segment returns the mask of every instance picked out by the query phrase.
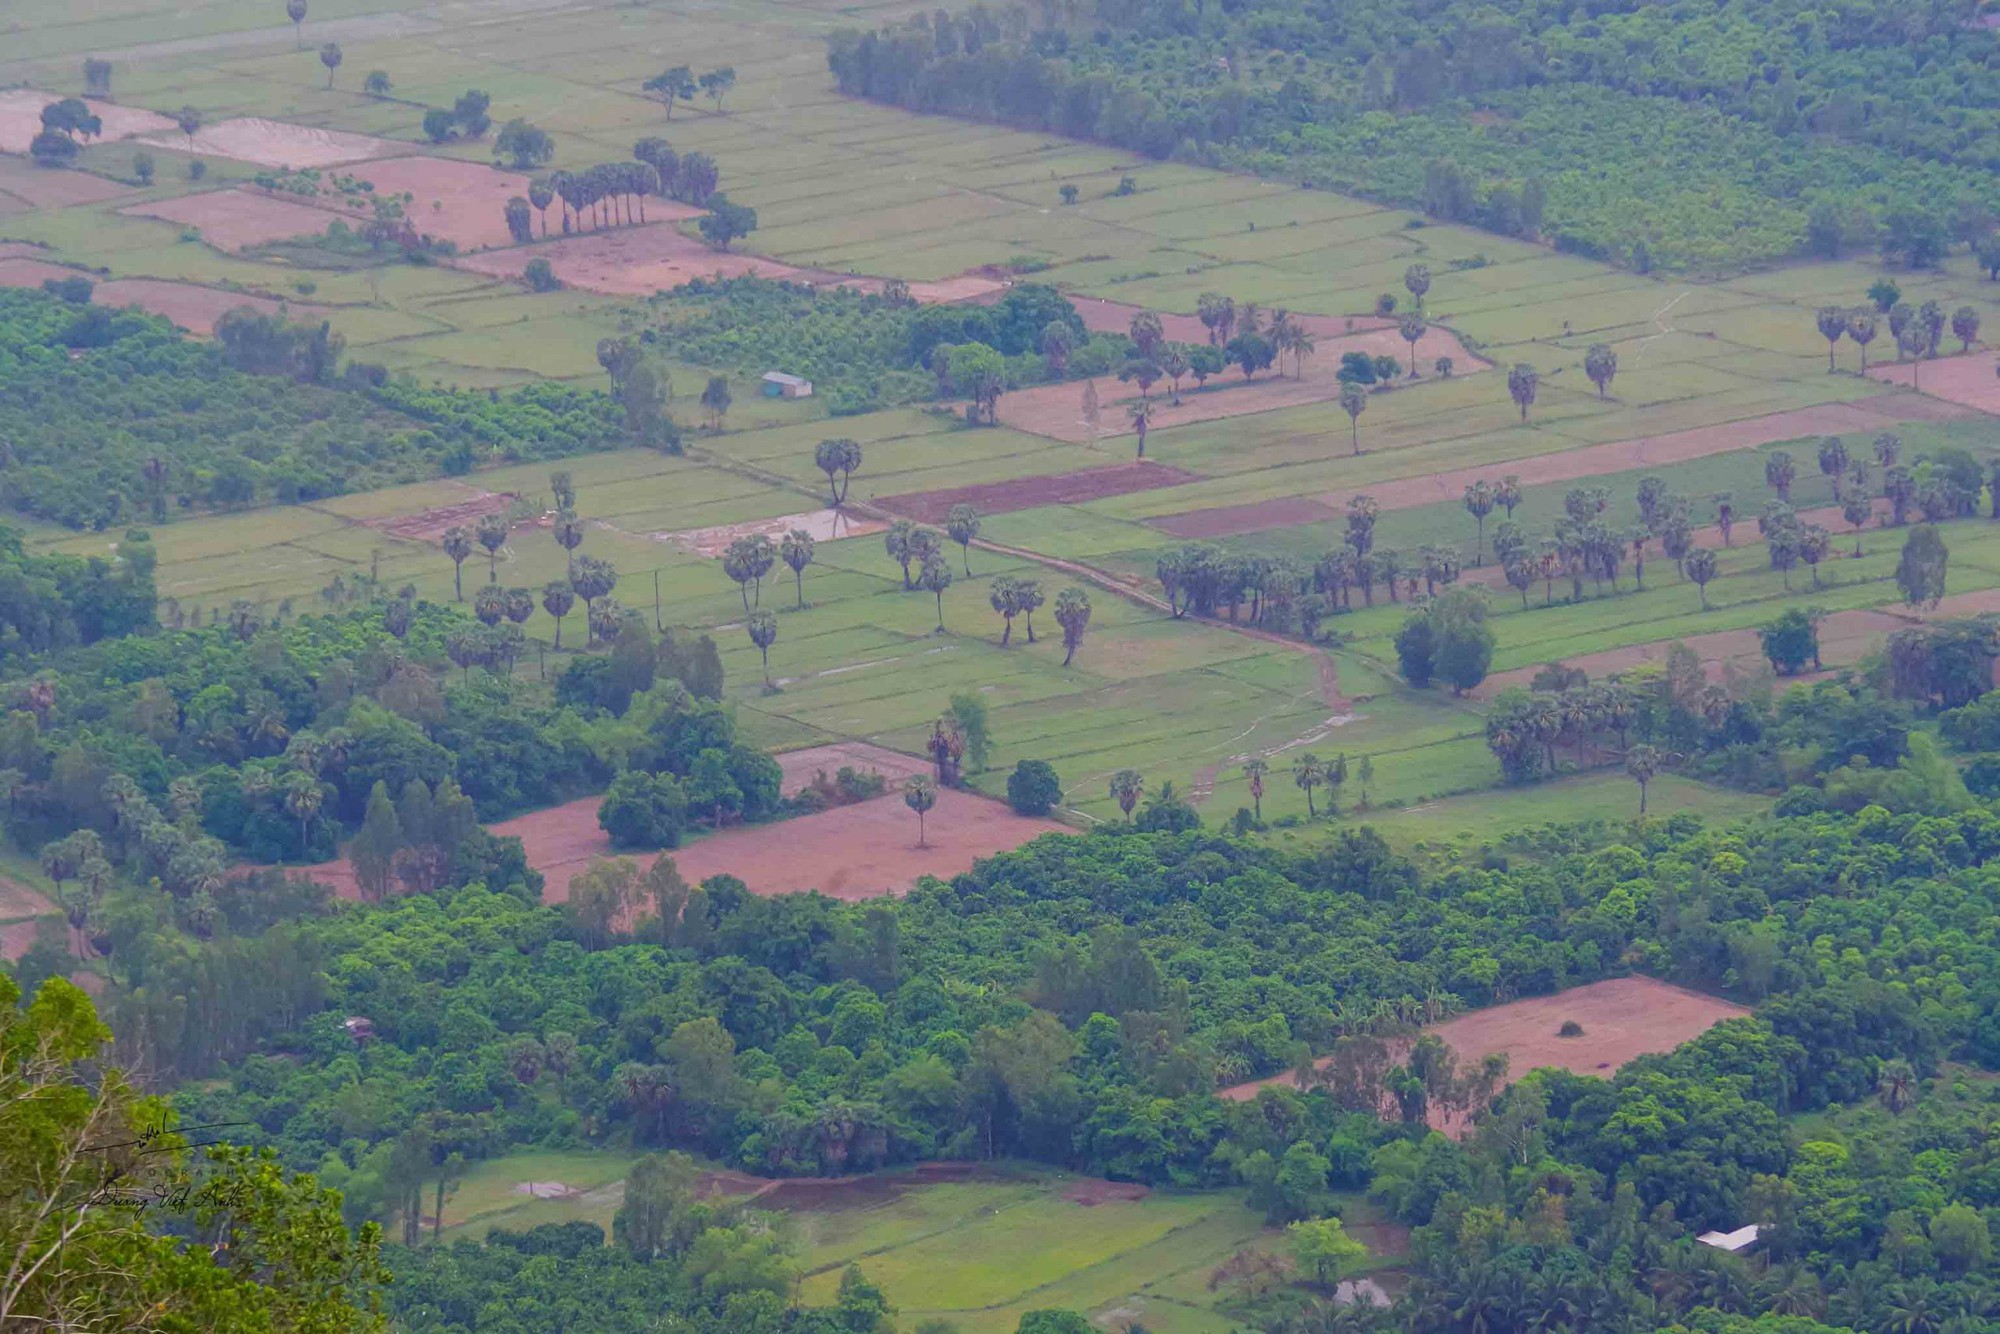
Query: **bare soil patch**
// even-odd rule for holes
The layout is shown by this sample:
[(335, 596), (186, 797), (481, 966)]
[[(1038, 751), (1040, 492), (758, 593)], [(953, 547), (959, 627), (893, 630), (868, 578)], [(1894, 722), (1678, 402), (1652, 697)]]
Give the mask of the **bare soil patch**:
[(452, 505), (432, 508), (413, 514), (364, 520), (364, 524), (390, 536), (429, 543), (439, 543), (446, 531), (456, 526), (471, 526), (487, 514), (507, 513), (521, 497), (514, 493), (495, 493), (467, 487), (472, 494), (467, 500)]
[[(1154, 386), (1152, 430), (1338, 399), (1343, 384), (1336, 378), (1340, 360), (1348, 351), (1393, 356), (1406, 365), (1411, 348), (1394, 328), (1379, 328), (1347, 334), (1320, 336), (1314, 353), (1306, 359), (1302, 373), (1294, 374), (1288, 357), (1282, 374), (1276, 365), (1256, 380), (1244, 381), (1239, 371), (1229, 370), (1202, 389), (1183, 388), (1181, 404), (1174, 405), (1165, 385)], [(1136, 387), (1108, 378), (1099, 384), (1100, 422), (1095, 436), (1082, 416), (1082, 386), (1069, 382), (1003, 394), (997, 409), (998, 420), (1014, 428), (1073, 443), (1132, 434), (1129, 408), (1141, 398)], [(1490, 369), (1487, 363), (1470, 353), (1449, 330), (1433, 326), (1417, 345), (1418, 365), (1427, 369), (1442, 355), (1453, 358), (1456, 374), (1474, 374)]]
[(2000, 377), (1996, 377), (1996, 360), (1991, 352), (1981, 351), (1933, 360), (1922, 363), (1891, 362), (1872, 366), (1867, 373), (1870, 378), (1886, 383), (1917, 387), (1922, 394), (1987, 413), (2000, 414)]
[[(1462, 1068), (1477, 1066), (1488, 1054), (1499, 1052), (1509, 1057), (1509, 1078), (1517, 1078), (1538, 1067), (1561, 1067), (1580, 1074), (1608, 1076), (1639, 1055), (1670, 1051), (1720, 1022), (1750, 1014), (1748, 1007), (1646, 977), (1632, 976), (1578, 986), (1547, 996), (1528, 998), (1476, 1010), (1428, 1027), (1455, 1050)], [(1262, 1088), (1290, 1082), (1292, 1075), (1285, 1074), (1221, 1089), (1217, 1096), (1238, 1102), (1253, 1099)], [(1558, 1037), (1563, 1022), (1573, 1020), (1584, 1028), (1578, 1037)]]
[[(1005, 803), (967, 792), (943, 789), (925, 821), (926, 847), (917, 846), (917, 820), (892, 784), (889, 792), (869, 801), (764, 825), (732, 827), (671, 852), (682, 875), (693, 885), (715, 874), (734, 874), (755, 893), (769, 895), (813, 890), (849, 902), (905, 892), (924, 874), (946, 879), (970, 869), (975, 861), (1012, 849), (1045, 833), (1072, 833), (1056, 822), (1016, 815)], [(545, 901), (564, 902), (570, 882), (595, 859), (618, 855), (596, 821), (601, 798), (588, 797), (489, 826), (494, 835), (521, 837), (528, 864), (546, 876)], [(343, 859), (299, 869), (299, 873), (332, 888), (340, 898), (358, 899), (359, 893), (351, 865)], [(661, 853), (626, 854), (648, 868)], [(791, 764), (811, 763), (800, 785), (823, 765), (816, 759)], [(871, 764), (888, 775), (888, 765), (909, 757)]]
[[(412, 195), (405, 210), (420, 233), (447, 239), (463, 250), (508, 246), (514, 244), (502, 214), (506, 200), (528, 195), (529, 176), (477, 163), (451, 159), (418, 156), (372, 161), (351, 173), (374, 184), (377, 195)], [(356, 209), (342, 207), (340, 195), (326, 197), (321, 207), (355, 217)], [(681, 216), (683, 207), (666, 201), (671, 216)], [(649, 217), (662, 201), (648, 201), (647, 210)], [(559, 204), (549, 210), (559, 224)]]
[(556, 276), (571, 286), (614, 295), (642, 296), (677, 288), (697, 278), (731, 278), (749, 275), (808, 284), (846, 281), (842, 276), (804, 269), (752, 254), (716, 250), (678, 231), (671, 219), (695, 215), (700, 211), (666, 202), (649, 205), (649, 213), (680, 210), (648, 225), (614, 228), (500, 250), (460, 256), (450, 261), (458, 267), (504, 279), (519, 280), (530, 259), (547, 258)]
[[(942, 304), (964, 301), (976, 302), (986, 298), (996, 299), (1012, 284), (1002, 279), (975, 271), (940, 280), (908, 282), (910, 294), (917, 302)], [(878, 290), (882, 283), (868, 284), (870, 290)]]
[(319, 317), (323, 308), (289, 303), (271, 298), (165, 280), (138, 278), (101, 280), (94, 274), (37, 259), (0, 257), (0, 286), (39, 288), (46, 281), (82, 276), (95, 282), (92, 303), (114, 309), (134, 306), (165, 318), (194, 334), (209, 336), (220, 317), (231, 310), (245, 306), (264, 313), (284, 312), (299, 317)]
[(884, 521), (854, 516), (842, 510), (821, 509), (813, 511), (742, 523), (691, 530), (651, 534), (653, 540), (666, 541), (698, 555), (719, 559), (733, 542), (742, 537), (761, 534), (775, 540), (795, 529), (802, 529), (821, 542), (875, 534), (890, 526)]
[(126, 214), (163, 220), (198, 229), (203, 241), (232, 254), (251, 246), (323, 234), (330, 220), (329, 211), (292, 198), (274, 196), (252, 189), (224, 189), (139, 204), (120, 211)]
[(98, 202), (132, 192), (133, 187), (82, 170), (52, 170), (23, 159), (0, 156), (0, 195), (15, 198), (28, 208), (59, 208)]
[(558, 1181), (527, 1181), (518, 1183), (513, 1188), (513, 1193), (529, 1196), (536, 1199), (553, 1199), (560, 1200), (580, 1197), (584, 1192), (577, 1188)]
[(0, 921), (49, 915), (57, 911), (56, 907), (39, 891), (19, 881), (0, 876)]
[[(43, 108), (63, 99), (63, 95), (31, 89), (0, 91), (0, 152), (26, 154), (34, 137), (42, 130), (40, 115)], [(97, 100), (87, 100), (92, 112), (102, 121), (102, 131), (97, 141), (116, 140), (177, 128), (172, 120), (155, 112)]]
[(297, 319), (321, 319), (327, 311), (322, 307), (165, 280), (130, 278), (99, 283), (93, 295), (93, 303), (113, 307), (136, 306), (166, 318), (190, 332), (203, 336), (211, 335), (218, 320), (230, 310), (247, 307), (262, 313), (283, 313)]
[[(227, 120), (199, 129), (193, 139), (192, 151), (199, 155), (222, 157), (272, 167), (297, 169), (323, 167), (381, 157), (407, 150), (405, 145), (374, 137), (265, 119), (247, 117)], [(151, 134), (144, 142), (185, 151), (190, 147), (189, 141), (170, 120), (162, 133)]]
[(927, 760), (863, 742), (838, 742), (784, 753), (775, 756), (783, 773), (783, 791), (789, 796), (811, 785), (817, 774), (823, 771), (831, 778), (844, 766), (864, 773), (872, 771), (882, 774), (890, 788), (895, 788), (911, 776), (931, 771), (931, 764)]
[(1064, 1187), (1060, 1194), (1063, 1200), (1088, 1208), (1115, 1202), (1135, 1202), (1146, 1198), (1151, 1190), (1142, 1184), (1121, 1182), (1092, 1178), (1080, 1178)]
[[(1379, 482), (1363, 488), (1320, 493), (1307, 499), (1338, 513), (1356, 493), (1371, 495), (1381, 510), (1400, 510), (1459, 500), (1471, 482), (1514, 474), (1524, 486), (1551, 484), (1686, 461), (1806, 436), (1876, 430), (1910, 420), (1950, 420), (1968, 415), (1968, 409), (1911, 394), (1886, 394), (1851, 402), (1791, 410), (1710, 426), (1475, 467), (1454, 469)], [(1223, 537), (1294, 525), (1297, 501), (1289, 497), (1258, 504), (1218, 507), (1155, 518), (1149, 522), (1169, 533)]]
[(1080, 504), (1103, 498), (1203, 480), (1198, 474), (1148, 460), (1088, 468), (1069, 473), (1033, 476), (992, 483), (875, 498), (873, 505), (927, 523), (942, 523), (954, 505), (971, 504), (983, 514), (996, 514), (1054, 504)]
[(30, 920), (0, 923), (0, 959), (10, 963), (16, 961), (32, 947), (39, 930), (39, 920)]

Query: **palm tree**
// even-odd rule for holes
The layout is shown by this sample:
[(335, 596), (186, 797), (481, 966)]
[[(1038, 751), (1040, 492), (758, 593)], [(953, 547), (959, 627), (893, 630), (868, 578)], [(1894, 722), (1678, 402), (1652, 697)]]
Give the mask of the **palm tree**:
[(488, 514), (480, 517), (476, 527), (476, 537), (479, 544), (487, 550), (489, 555), (489, 583), (497, 583), (497, 552), (506, 545), (509, 528), (506, 518), (498, 514)]
[(1145, 458), (1145, 444), (1152, 414), (1152, 407), (1149, 400), (1142, 396), (1130, 410), (1130, 422), (1137, 435), (1137, 457), (1141, 459)]
[(1325, 781), (1326, 773), (1325, 763), (1312, 753), (1305, 753), (1294, 765), (1294, 778), (1296, 785), (1304, 791), (1308, 800), (1309, 818), (1317, 818), (1313, 795), (1314, 789)]
[(1641, 744), (1631, 748), (1627, 753), (1626, 762), (1627, 772), (1638, 785), (1641, 798), (1639, 812), (1641, 816), (1646, 815), (1648, 785), (1660, 768), (1661, 756), (1657, 748), (1648, 744)]
[(1081, 646), (1092, 612), (1092, 607), (1087, 595), (1081, 588), (1070, 586), (1060, 591), (1055, 601), (1054, 614), (1062, 630), (1066, 654), (1063, 666), (1071, 665), (1076, 651)]
[(911, 777), (905, 785), (904, 794), (906, 805), (918, 815), (920, 829), (919, 848), (926, 847), (924, 816), (936, 803), (937, 793), (934, 781), (928, 775), (920, 774)]
[(1359, 452), (1358, 437), (1358, 420), (1368, 403), (1366, 391), (1359, 385), (1350, 381), (1342, 385), (1339, 400), (1340, 404), (1350, 417), (1353, 455), (1358, 456)]
[(445, 553), (454, 563), (455, 600), (463, 601), (462, 586), (462, 566), (473, 550), (472, 538), (462, 526), (454, 526), (446, 530), (442, 537), (442, 546)]
[(1132, 817), (1132, 812), (1143, 792), (1144, 780), (1136, 770), (1124, 769), (1115, 773), (1110, 780), (1109, 793), (1116, 800), (1129, 824)]
[(767, 690), (772, 687), (768, 665), (768, 651), (777, 638), (778, 628), (776, 615), (767, 610), (759, 610), (751, 613), (747, 622), (747, 632), (753, 644), (760, 650)]
[(555, 649), (560, 652), (561, 646), (562, 621), (573, 608), (576, 600), (575, 589), (565, 581), (551, 581), (543, 591), (542, 606), (556, 622)]
[(1245, 763), (1242, 770), (1248, 780), (1250, 791), (1253, 797), (1255, 819), (1261, 824), (1261, 799), (1264, 792), (1264, 781), (1269, 769), (1268, 763), (1262, 758), (1253, 758)]
[(813, 562), (816, 543), (810, 533), (801, 529), (792, 529), (781, 539), (779, 553), (785, 564), (794, 571), (798, 608), (803, 609), (803, 569)]
[(550, 529), (554, 540), (565, 550), (571, 571), (574, 567), (575, 552), (582, 542), (584, 535), (584, 526), (574, 511), (565, 507), (559, 511)]
[(1909, 1106), (1914, 1096), (1916, 1076), (1910, 1061), (1900, 1058), (1883, 1061), (1878, 1076), (1878, 1095), (1884, 1106), (1893, 1113), (1900, 1114)]

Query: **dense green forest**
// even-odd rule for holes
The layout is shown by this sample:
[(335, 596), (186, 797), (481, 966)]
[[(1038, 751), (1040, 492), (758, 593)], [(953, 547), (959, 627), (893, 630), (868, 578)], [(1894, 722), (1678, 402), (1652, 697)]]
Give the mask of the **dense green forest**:
[(831, 39), (830, 63), (841, 90), (916, 109), (1001, 121), (1105, 141), (1148, 154), (1242, 168), (1415, 207), (1511, 235), (1544, 235), (1560, 248), (1632, 264), (1708, 267), (1799, 253), (1875, 247), (1927, 263), (1939, 239), (1977, 240), (1991, 231), (2000, 138), (1995, 32), (1973, 21), (1973, 0), (1860, 0), (1829, 7), (1789, 0), (1533, 3), (1500, 11), (1472, 0), (1373, 0), (1337, 6), (1281, 0), (1206, 5), (1174, 0), (1099, 0), (1095, 7), (976, 8), (876, 32), (846, 31)]
[(625, 409), (607, 393), (542, 383), (503, 393), (424, 388), (361, 365), (338, 368), (340, 341), (323, 327), (303, 328), (257, 316), (218, 327), (219, 344), (189, 340), (167, 321), (141, 312), (75, 304), (51, 292), (0, 289), (0, 440), (5, 446), (0, 505), (75, 528), (102, 528), (149, 517), (156, 522), (186, 510), (297, 502), (472, 469), (482, 464), (555, 458), (628, 444)]

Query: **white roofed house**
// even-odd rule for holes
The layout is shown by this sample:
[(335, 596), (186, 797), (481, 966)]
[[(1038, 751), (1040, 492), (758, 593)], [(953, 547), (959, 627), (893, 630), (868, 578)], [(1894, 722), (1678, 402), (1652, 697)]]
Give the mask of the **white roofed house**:
[(805, 398), (813, 396), (813, 382), (802, 377), (779, 371), (769, 371), (762, 376), (763, 392), (768, 397)]

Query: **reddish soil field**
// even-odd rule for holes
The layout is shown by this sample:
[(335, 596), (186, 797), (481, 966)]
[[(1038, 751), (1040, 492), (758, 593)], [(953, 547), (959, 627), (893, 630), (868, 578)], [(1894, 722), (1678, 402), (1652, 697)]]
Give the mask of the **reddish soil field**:
[(0, 257), (0, 286), (39, 288), (47, 280), (83, 276), (96, 283), (92, 303), (113, 308), (135, 306), (168, 319), (188, 331), (203, 336), (212, 334), (216, 321), (229, 310), (246, 306), (262, 312), (285, 311), (298, 318), (319, 316), (319, 307), (281, 302), (275, 299), (163, 280), (136, 278), (101, 281), (93, 274), (36, 259)]
[(883, 521), (856, 517), (840, 510), (823, 509), (814, 511), (737, 524), (651, 535), (654, 540), (667, 541), (703, 557), (720, 558), (731, 543), (743, 536), (762, 534), (775, 541), (794, 529), (803, 529), (819, 542), (869, 535), (885, 530), (889, 525)]
[(35, 920), (24, 920), (0, 924), (0, 959), (10, 963), (19, 959), (33, 944), (39, 929), (39, 923)]
[(300, 320), (321, 319), (326, 312), (321, 307), (164, 280), (129, 278), (99, 283), (93, 297), (94, 303), (114, 307), (135, 306), (162, 316), (193, 333), (203, 336), (212, 335), (216, 322), (229, 311), (244, 306), (263, 313), (283, 313)]
[(1883, 363), (1869, 368), (1868, 377), (1887, 383), (1918, 387), (1921, 393), (1984, 412), (2000, 414), (2000, 377), (1996, 376), (1996, 362), (1993, 353), (1983, 351), (1927, 361), (1920, 368), (1914, 363)]
[(927, 523), (942, 523), (955, 504), (971, 504), (983, 514), (996, 514), (1054, 504), (1079, 504), (1098, 499), (1203, 480), (1198, 474), (1147, 460), (1089, 468), (1063, 474), (1033, 476), (992, 483), (876, 498), (872, 502), (880, 508)]
[[(504, 279), (519, 280), (528, 261), (545, 257), (561, 280), (571, 286), (614, 295), (642, 296), (679, 287), (696, 278), (754, 276), (805, 283), (844, 281), (839, 275), (823, 274), (752, 254), (718, 250), (683, 234), (669, 221), (655, 221), (647, 225), (616, 228), (501, 250), (461, 256), (450, 261), (458, 267)], [(695, 216), (699, 211), (668, 203), (649, 205), (649, 215), (676, 216), (663, 210), (680, 209), (680, 216)]]
[[(351, 173), (374, 184), (378, 195), (412, 194), (407, 211), (419, 232), (448, 239), (462, 250), (510, 246), (514, 242), (504, 222), (503, 207), (511, 196), (527, 197), (529, 176), (476, 163), (434, 157), (407, 157), (368, 162)], [(669, 210), (666, 216), (681, 216), (694, 212), (671, 202), (648, 201), (649, 218), (658, 206)], [(559, 204), (548, 211), (559, 229)], [(326, 205), (334, 210), (333, 198)]]
[(271, 195), (252, 189), (224, 189), (140, 204), (120, 211), (128, 215), (154, 218), (198, 229), (204, 242), (226, 251), (237, 252), (254, 245), (323, 234), (332, 218), (329, 211), (290, 197)]
[(51, 170), (17, 158), (0, 158), (0, 203), (14, 199), (24, 208), (58, 208), (98, 202), (132, 192), (132, 187), (81, 170)]
[[(235, 118), (199, 129), (194, 137), (192, 148), (197, 155), (220, 157), (271, 167), (299, 169), (323, 167), (385, 156), (408, 149), (406, 145), (367, 136), (258, 118)], [(166, 132), (149, 135), (147, 142), (163, 147), (188, 151), (189, 141), (170, 120), (165, 125)]]
[(431, 543), (439, 542), (446, 531), (455, 526), (471, 527), (486, 514), (506, 513), (520, 497), (513, 493), (494, 493), (467, 487), (472, 494), (468, 500), (448, 506), (437, 507), (413, 514), (364, 520), (364, 525), (398, 538)]
[[(989, 299), (997, 299), (1011, 283), (977, 271), (939, 280), (911, 282), (907, 284), (912, 298), (921, 303), (950, 303), (962, 301), (980, 302)], [(882, 283), (878, 280), (860, 285), (869, 290), (879, 290)]]
[[(1508, 1055), (1510, 1077), (1517, 1078), (1536, 1068), (1557, 1067), (1585, 1075), (1608, 1075), (1640, 1055), (1669, 1051), (1723, 1021), (1750, 1014), (1749, 1008), (1649, 978), (1636, 976), (1602, 981), (1543, 996), (1487, 1007), (1429, 1026), (1457, 1053), (1461, 1068), (1476, 1067), (1490, 1052)], [(1289, 1074), (1240, 1084), (1220, 1091), (1218, 1096), (1239, 1102), (1254, 1098), (1260, 1089), (1292, 1080)], [(1556, 1036), (1562, 1024), (1573, 1019), (1584, 1027), (1584, 1034), (1570, 1039)]]
[[(40, 115), (43, 108), (62, 99), (62, 95), (29, 89), (0, 92), (0, 152), (26, 154), (34, 137), (42, 130)], [(102, 122), (102, 131), (96, 142), (122, 139), (177, 128), (171, 119), (153, 112), (90, 99), (88, 105)]]
[[(731, 828), (674, 851), (675, 862), (690, 884), (719, 873), (733, 874), (759, 895), (815, 890), (837, 899), (856, 901), (906, 891), (922, 874), (947, 879), (971, 868), (975, 861), (1015, 848), (1042, 834), (1071, 832), (1054, 822), (1015, 815), (1003, 802), (955, 790), (941, 790), (925, 821), (927, 847), (916, 846), (917, 819), (894, 791), (866, 802), (764, 826)], [(612, 854), (608, 842), (596, 824), (598, 802), (595, 798), (525, 819), (558, 817), (549, 841), (568, 855), (553, 865), (543, 866), (531, 849), (530, 858), (547, 877), (546, 899), (557, 902), (566, 897), (568, 882), (594, 858)], [(648, 866), (656, 858), (648, 855), (638, 859)], [(517, 832), (499, 825), (495, 833)]]
[[(1493, 464), (1382, 481), (1363, 488), (1322, 493), (1307, 498), (1338, 514), (1354, 494), (1368, 493), (1385, 512), (1459, 500), (1470, 483), (1512, 473), (1525, 485), (1549, 484), (1686, 461), (1806, 436), (1877, 430), (1908, 421), (1943, 421), (1969, 416), (1967, 409), (1916, 395), (1886, 394), (1852, 402), (1786, 411), (1722, 424)], [(1154, 526), (1177, 535), (1214, 538), (1296, 525), (1297, 498), (1285, 498), (1254, 505), (1225, 506), (1151, 519)]]
[[(1276, 365), (1256, 380), (1243, 381), (1240, 371), (1228, 370), (1200, 391), (1184, 380), (1181, 404), (1175, 407), (1164, 383), (1155, 387), (1151, 427), (1158, 429), (1338, 399), (1342, 385), (1336, 375), (1342, 356), (1351, 351), (1393, 356), (1406, 363), (1411, 349), (1393, 328), (1376, 328), (1348, 334), (1319, 335), (1316, 351), (1306, 359), (1302, 375), (1295, 377), (1288, 357), (1281, 373)], [(997, 414), (1001, 424), (1067, 442), (1087, 442), (1094, 436), (1082, 417), (1082, 387), (1072, 382), (1012, 392), (1000, 397)], [(1100, 411), (1099, 439), (1132, 434), (1128, 408), (1140, 398), (1135, 387), (1107, 377), (1098, 387)], [(1440, 356), (1452, 356), (1459, 375), (1489, 370), (1489, 365), (1468, 351), (1449, 330), (1433, 326), (1417, 345), (1418, 364), (1427, 368)]]
[(53, 914), (57, 909), (42, 893), (27, 885), (9, 878), (0, 877), (0, 920), (4, 920)]
[[(720, 873), (734, 874), (758, 894), (776, 894), (815, 889), (835, 898), (859, 900), (905, 891), (923, 874), (948, 878), (971, 868), (974, 861), (1011, 849), (1046, 832), (1071, 832), (1055, 822), (1018, 816), (1002, 802), (955, 790), (943, 790), (925, 822), (927, 847), (916, 846), (917, 821), (894, 788), (901, 778), (927, 767), (907, 756), (859, 743), (846, 743), (779, 755), (788, 793), (806, 785), (822, 767), (833, 774), (843, 763), (884, 772), (892, 787), (883, 797), (769, 825), (733, 827), (672, 852), (678, 867), (691, 884)], [(489, 826), (495, 835), (521, 837), (528, 863), (546, 876), (545, 900), (564, 901), (570, 881), (595, 859), (617, 855), (596, 821), (601, 798), (589, 797)], [(342, 899), (360, 896), (350, 864), (343, 860), (302, 868), (300, 873), (334, 888)], [(640, 865), (649, 867), (659, 854), (635, 854)]]

